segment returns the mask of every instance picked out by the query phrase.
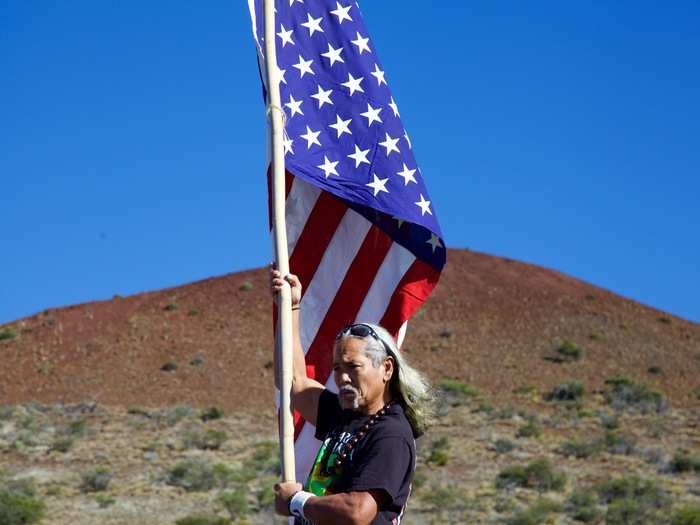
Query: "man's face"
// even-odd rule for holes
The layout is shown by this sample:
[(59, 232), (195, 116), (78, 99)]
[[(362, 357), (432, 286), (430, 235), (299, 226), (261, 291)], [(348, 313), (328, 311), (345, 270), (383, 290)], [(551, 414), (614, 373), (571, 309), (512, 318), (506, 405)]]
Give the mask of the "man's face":
[(333, 362), (334, 379), (338, 387), (340, 403), (342, 408), (366, 412), (379, 409), (384, 404), (383, 399), (387, 373), (385, 366), (374, 367), (372, 362), (365, 353), (364, 349), (367, 343), (364, 339), (353, 337), (344, 337), (336, 344)]

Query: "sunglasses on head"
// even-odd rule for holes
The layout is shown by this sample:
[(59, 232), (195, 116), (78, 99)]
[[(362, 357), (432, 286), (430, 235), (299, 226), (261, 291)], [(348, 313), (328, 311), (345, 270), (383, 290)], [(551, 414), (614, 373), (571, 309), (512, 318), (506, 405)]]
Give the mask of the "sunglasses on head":
[(383, 340), (371, 326), (363, 323), (354, 324), (348, 325), (341, 330), (337, 335), (335, 340), (338, 341), (343, 337), (348, 335), (363, 338), (369, 336), (382, 344), (386, 351), (388, 356), (393, 357), (396, 364), (394, 353), (387, 343)]

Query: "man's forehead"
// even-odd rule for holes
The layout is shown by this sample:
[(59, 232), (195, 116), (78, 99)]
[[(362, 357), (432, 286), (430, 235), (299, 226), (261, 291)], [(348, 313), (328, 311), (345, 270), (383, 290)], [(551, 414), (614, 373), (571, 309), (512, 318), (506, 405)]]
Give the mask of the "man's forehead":
[(334, 360), (351, 361), (360, 358), (366, 358), (365, 349), (367, 342), (363, 339), (352, 337), (344, 337), (335, 345), (334, 354)]

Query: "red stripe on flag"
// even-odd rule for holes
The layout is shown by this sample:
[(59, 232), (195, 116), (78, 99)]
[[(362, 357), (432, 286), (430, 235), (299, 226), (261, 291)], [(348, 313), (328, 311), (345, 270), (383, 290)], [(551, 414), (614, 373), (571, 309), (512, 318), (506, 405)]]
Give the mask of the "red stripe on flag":
[(302, 284), (304, 293), (308, 287), (336, 230), (347, 210), (347, 206), (329, 193), (322, 190), (300, 236), (290, 257), (290, 271), (296, 275)]
[[(312, 377), (324, 384), (330, 375), (332, 364), (333, 354), (332, 350), (336, 334), (344, 326), (354, 321), (361, 307), (375, 276), (392, 244), (391, 238), (377, 227), (373, 225), (368, 232), (330, 306), (306, 355), (307, 373)], [(301, 431), (304, 421), (298, 418), (295, 427), (295, 440)]]
[(438, 283), (440, 273), (431, 266), (417, 258), (404, 275), (399, 283), (379, 324), (385, 328), (396, 337), (402, 324), (414, 314), (425, 301)]

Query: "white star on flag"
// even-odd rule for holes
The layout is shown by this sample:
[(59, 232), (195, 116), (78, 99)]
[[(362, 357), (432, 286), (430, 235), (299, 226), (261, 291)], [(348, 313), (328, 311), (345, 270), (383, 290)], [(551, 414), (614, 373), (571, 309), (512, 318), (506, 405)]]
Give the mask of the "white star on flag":
[(291, 118), (297, 113), (304, 115), (304, 114), (300, 108), (301, 103), (302, 104), (303, 100), (295, 100), (290, 93), (289, 102), (285, 103), (284, 106), (290, 108), (291, 112)]
[(306, 60), (299, 54), (299, 63), (292, 65), (299, 70), (301, 79), (307, 73), (314, 75), (314, 71), (310, 67), (314, 60)]
[(356, 33), (357, 39), (350, 42), (359, 48), (357, 49), (360, 55), (365, 51), (372, 53), (368, 45), (369, 38), (363, 38), (358, 31)]
[(285, 155), (288, 153), (294, 154), (293, 148), (292, 147), (293, 139), (291, 139), (287, 136), (283, 137), (283, 142)]
[(326, 103), (333, 105), (333, 101), (329, 98), (332, 91), (331, 89), (327, 90), (323, 90), (319, 84), (318, 88), (318, 92), (310, 97), (317, 99), (319, 104), (319, 109)]
[(369, 73), (372, 75), (377, 79), (378, 85), (379, 87), (383, 82), (386, 86), (387, 83), (384, 77), (385, 74), (384, 71), (379, 70), (378, 66), (375, 62), (375, 68), (374, 72)]
[(405, 163), (403, 163), (403, 170), (398, 172), (396, 174), (404, 178), (405, 186), (410, 182), (418, 184), (414, 176), (416, 169), (409, 169)]
[(328, 58), (330, 62), (330, 66), (332, 67), (336, 61), (343, 63), (345, 62), (343, 58), (339, 55), (344, 50), (342, 46), (336, 49), (333, 48), (329, 42), (328, 46), (328, 50), (326, 53), (322, 53), (321, 56)]
[(320, 140), (319, 142), (318, 137), (322, 131), (313, 131), (307, 124), (306, 129), (306, 133), (299, 136), (307, 141), (307, 149), (310, 149), (311, 145), (316, 144), (321, 146)]
[(287, 83), (285, 78), (286, 70), (284, 69), (279, 68), (279, 66), (277, 66), (278, 77), (282, 83), (286, 85)]
[(373, 122), (377, 122), (382, 123), (382, 119), (378, 116), (382, 109), (381, 107), (377, 108), (372, 108), (368, 102), (368, 108), (366, 112), (359, 114), (365, 117), (368, 121), (368, 127), (370, 127)]
[(430, 201), (425, 200), (425, 199), (421, 192), (420, 197), (420, 201), (418, 202), (413, 203), (421, 208), (421, 215), (425, 215), (425, 212), (432, 216), (432, 212), (431, 212), (429, 207), (430, 205)]
[(326, 178), (333, 174), (339, 177), (339, 175), (335, 168), (339, 161), (331, 162), (325, 154), (324, 157), (324, 164), (317, 166), (319, 168), (323, 170)]
[(394, 151), (400, 154), (400, 151), (397, 145), (399, 138), (394, 139), (386, 132), (386, 138), (384, 142), (379, 143), (380, 145), (386, 148), (386, 156), (388, 157), (391, 152)]
[(289, 3), (289, 4), (291, 7), (294, 3), (296, 1), (302, 4), (304, 3), (303, 0), (290, 0)]
[(322, 22), (322, 17), (316, 18), (318, 19), (313, 19), (310, 13), (306, 13), (308, 18), (307, 22), (301, 24), (301, 26), (307, 27), (309, 31), (309, 36), (313, 36), (314, 32), (325, 32), (320, 26), (321, 20)]
[(330, 127), (336, 129), (337, 133), (337, 139), (344, 133), (353, 134), (349, 129), (349, 125), (352, 119), (342, 120), (339, 115), (335, 115), (337, 119), (335, 124), (328, 125)]
[(350, 5), (345, 7), (341, 6), (340, 2), (336, 2), (337, 9), (329, 12), (334, 15), (338, 18), (338, 23), (341, 24), (344, 20), (353, 21), (353, 20), (348, 13), (352, 6)]
[(347, 156), (355, 161), (355, 167), (358, 168), (360, 164), (364, 163), (371, 164), (367, 159), (367, 155), (371, 149), (362, 150), (355, 144), (355, 152)]
[(397, 105), (392, 96), (388, 105), (390, 106), (393, 112), (395, 117), (399, 117), (400, 116)]
[(340, 84), (346, 87), (350, 90), (350, 97), (357, 91), (364, 93), (364, 89), (360, 85), (360, 84), (364, 78), (362, 77), (357, 78), (357, 79), (352, 76), (352, 74), (348, 73), (348, 81)]
[(366, 184), (366, 186), (371, 187), (374, 192), (374, 197), (376, 197), (379, 192), (384, 192), (389, 193), (385, 186), (388, 180), (388, 178), (383, 179), (379, 179), (376, 174), (373, 174), (373, 182)]
[(425, 242), (431, 245), (433, 253), (434, 253), (437, 247), (442, 248), (443, 246), (438, 236), (431, 232), (431, 236), (429, 240)]
[(285, 30), (284, 25), (280, 24), (281, 29), (282, 30), (276, 34), (281, 38), (282, 42), (282, 46), (284, 49), (284, 46), (288, 43), (292, 45), (296, 45), (295, 44), (291, 37), (293, 30)]
[(404, 132), (404, 137), (406, 140), (410, 149), (412, 149), (412, 144), (410, 139), (407, 133), (408, 132)]

